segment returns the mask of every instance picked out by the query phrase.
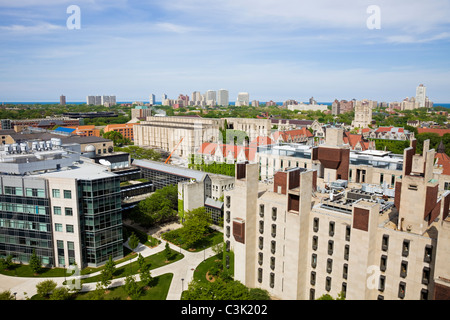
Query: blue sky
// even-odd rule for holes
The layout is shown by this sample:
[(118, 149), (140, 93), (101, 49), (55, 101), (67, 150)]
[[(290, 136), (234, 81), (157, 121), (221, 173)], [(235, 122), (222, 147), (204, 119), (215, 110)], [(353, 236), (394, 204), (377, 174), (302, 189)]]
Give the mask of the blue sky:
[[(240, 91), (250, 92), (250, 99), (283, 101), (289, 99), (307, 101), (312, 95), (318, 101), (332, 101), (336, 99), (373, 99), (379, 101), (400, 101), (415, 94), (415, 88), (422, 83), (427, 86), (427, 94), (433, 102), (450, 102), (450, 0), (419, 0), (318, 0), (314, 1), (294, 0), (153, 0), (146, 1), (106, 0), (0, 0), (0, 101), (58, 101), (60, 93), (66, 95), (68, 101), (85, 101), (86, 95), (116, 94), (118, 101), (141, 100), (147, 101), (149, 94), (154, 93), (159, 101), (164, 92), (174, 99), (181, 93), (190, 95), (194, 91), (217, 90), (223, 88), (230, 90), (230, 100), (234, 101)], [(81, 29), (72, 30), (67, 29), (66, 22), (70, 15), (66, 11), (71, 4), (80, 7)], [(374, 13), (366, 11), (370, 5), (377, 5), (380, 10), (380, 29), (369, 29), (366, 22)]]

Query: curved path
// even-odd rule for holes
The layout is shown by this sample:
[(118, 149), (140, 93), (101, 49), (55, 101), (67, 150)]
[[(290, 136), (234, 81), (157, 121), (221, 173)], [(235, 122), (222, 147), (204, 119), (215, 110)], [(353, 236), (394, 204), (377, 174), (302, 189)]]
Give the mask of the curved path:
[[(166, 300), (180, 300), (182, 291), (187, 289), (188, 284), (193, 278), (193, 274), (195, 269), (203, 260), (215, 255), (211, 247), (199, 252), (191, 252), (169, 243), (170, 248), (185, 255), (182, 259), (170, 264), (151, 270), (152, 278), (167, 273), (172, 273), (173, 276)], [(51, 278), (35, 277), (31, 278), (8, 276), (0, 274), (0, 291), (9, 290), (16, 295), (17, 300), (27, 299), (25, 297), (31, 297), (37, 293), (36, 286), (38, 283), (49, 279), (55, 281), (58, 287), (61, 286), (65, 279), (64, 277), (49, 277)], [(165, 240), (159, 239), (162, 242), (156, 247), (150, 248), (140, 243), (134, 252), (139, 253), (144, 257), (149, 256), (164, 250), (166, 242)], [(81, 292), (95, 290), (96, 282), (82, 284)], [(117, 279), (114, 279), (110, 286), (111, 287), (119, 286), (124, 284), (125, 277)], [(137, 254), (136, 257), (128, 261), (115, 265), (118, 267), (137, 260)], [(101, 272), (98, 272), (87, 275), (79, 276), (79, 278), (85, 278), (97, 275)], [(137, 281), (140, 279), (139, 274), (133, 275)], [(66, 279), (74, 279), (74, 277), (69, 277)], [(128, 241), (124, 245), (128, 246)]]

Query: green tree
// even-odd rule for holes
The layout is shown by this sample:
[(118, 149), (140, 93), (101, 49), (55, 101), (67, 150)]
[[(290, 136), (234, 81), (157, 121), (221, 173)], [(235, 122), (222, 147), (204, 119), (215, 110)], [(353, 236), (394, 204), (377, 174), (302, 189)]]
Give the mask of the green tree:
[(0, 269), (3, 270), (7, 270), (13, 266), (15, 264), (12, 261), (13, 256), (11, 255), (9, 255), (5, 257), (7, 258), (0, 258)]
[(176, 217), (177, 213), (178, 205), (178, 191), (177, 186), (171, 185), (165, 187), (161, 189), (156, 190), (151, 196), (139, 202), (138, 206), (138, 210), (141, 215), (145, 215), (149, 221), (149, 224), (161, 223), (172, 219)]
[(138, 246), (139, 242), (139, 239), (133, 231), (129, 238), (128, 243), (129, 247), (134, 251), (134, 249)]
[(185, 219), (183, 224), (183, 228), (181, 229), (183, 242), (187, 247), (191, 247), (197, 242), (203, 238), (205, 234), (208, 230), (211, 223), (211, 217), (209, 213), (207, 213), (204, 207), (200, 207), (190, 211), (185, 212)]
[(170, 243), (166, 242), (164, 252), (164, 254), (167, 260), (169, 260), (172, 255), (172, 251), (169, 246), (169, 244)]
[(51, 295), (50, 296), (50, 300), (66, 300), (70, 299), (71, 295), (69, 292), (68, 288), (64, 287), (60, 287), (55, 289), (54, 289)]
[(0, 300), (15, 300), (15, 297), (9, 290), (5, 290), (7, 291), (0, 292)]
[(103, 269), (101, 272), (101, 278), (100, 283), (106, 288), (110, 285), (113, 278), (113, 276), (116, 270), (116, 267), (114, 261), (112, 260), (112, 256), (110, 256)]
[(41, 271), (42, 267), (41, 261), (33, 248), (33, 252), (30, 258), (29, 263), (30, 268), (32, 269), (35, 274), (39, 273)]
[(104, 133), (103, 134), (103, 138), (108, 139), (113, 141), (114, 145), (115, 146), (122, 145), (124, 140), (124, 138), (122, 134), (120, 132), (116, 131), (109, 131)]
[(44, 298), (47, 298), (55, 289), (57, 285), (53, 280), (47, 280), (40, 282), (36, 285), (37, 293), (38, 294)]
[(140, 270), (142, 270), (145, 266), (146, 265), (145, 258), (139, 253), (137, 260), (138, 268)]
[(141, 288), (140, 288), (135, 279), (132, 275), (128, 275), (125, 279), (125, 281), (124, 288), (127, 294), (134, 299), (138, 297), (140, 293)]
[(153, 279), (152, 275), (151, 277), (150, 266), (147, 264), (144, 265), (144, 266), (140, 268), (140, 277), (141, 283), (145, 286), (149, 286)]

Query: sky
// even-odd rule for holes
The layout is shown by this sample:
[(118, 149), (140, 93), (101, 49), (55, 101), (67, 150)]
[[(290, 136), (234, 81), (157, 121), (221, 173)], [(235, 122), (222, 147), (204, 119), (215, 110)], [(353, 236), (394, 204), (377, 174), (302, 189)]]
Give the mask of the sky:
[[(159, 102), (163, 93), (174, 99), (180, 95), (200, 91), (229, 89), (230, 101), (235, 101), (239, 92), (248, 92), (251, 100), (270, 101), (284, 101), (290, 99), (306, 102), (311, 97), (320, 102), (330, 102), (336, 99), (369, 99), (388, 102), (401, 100), (415, 95), (416, 88), (420, 83), (426, 85), (428, 98), (433, 102), (450, 103), (450, 0), (314, 0), (110, 0), (0, 0), (0, 102), (29, 101), (58, 101), (62, 93), (68, 101), (85, 101), (87, 95), (116, 95), (118, 101), (148, 101), (150, 94), (154, 94)], [(79, 8), (79, 13), (68, 9), (72, 6)]]

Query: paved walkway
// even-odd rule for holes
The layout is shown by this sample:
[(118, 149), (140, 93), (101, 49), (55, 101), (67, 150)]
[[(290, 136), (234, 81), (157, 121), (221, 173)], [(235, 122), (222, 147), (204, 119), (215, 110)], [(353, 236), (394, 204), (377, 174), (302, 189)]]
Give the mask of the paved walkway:
[[(171, 285), (166, 300), (180, 300), (182, 291), (187, 289), (188, 284), (193, 278), (193, 274), (196, 267), (204, 260), (214, 255), (214, 253), (211, 247), (199, 252), (193, 252), (187, 251), (169, 243), (170, 248), (185, 255), (183, 259), (162, 267), (151, 270), (152, 278), (167, 273), (173, 273)], [(31, 278), (7, 276), (0, 274), (0, 291), (9, 290), (16, 295), (17, 300), (29, 298), (37, 293), (36, 285), (40, 282), (50, 279), (56, 282), (58, 287), (61, 286), (65, 279), (64, 277), (38, 278)], [(149, 256), (164, 250), (166, 241), (158, 237), (160, 233), (151, 235), (162, 241), (157, 247), (150, 248), (140, 243), (134, 251), (144, 257)], [(96, 286), (96, 282), (82, 284), (81, 292), (94, 290)], [(125, 277), (117, 279), (114, 279), (110, 286), (111, 287), (119, 286), (124, 284)], [(116, 265), (116, 268), (137, 260), (138, 254), (136, 257), (128, 261)], [(75, 278), (85, 278), (97, 275), (101, 272), (97, 272)], [(140, 280), (139, 274), (133, 275), (137, 281)], [(66, 279), (73, 279), (76, 277), (69, 277)], [(124, 245), (128, 247), (127, 241)]]

